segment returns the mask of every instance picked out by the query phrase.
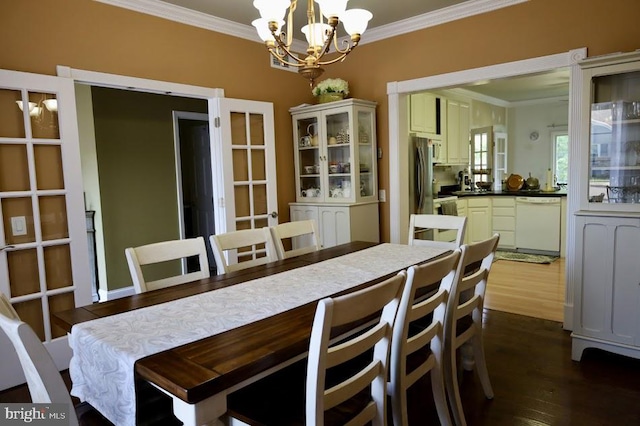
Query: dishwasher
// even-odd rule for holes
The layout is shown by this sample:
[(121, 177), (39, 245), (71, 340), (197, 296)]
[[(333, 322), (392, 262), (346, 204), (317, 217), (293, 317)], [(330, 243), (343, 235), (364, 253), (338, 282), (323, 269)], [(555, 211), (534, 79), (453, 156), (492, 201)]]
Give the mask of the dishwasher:
[(516, 197), (516, 235), (515, 233), (516, 248), (520, 251), (525, 251), (529, 250), (535, 252), (541, 251), (559, 253), (560, 249), (561, 200), (560, 197)]

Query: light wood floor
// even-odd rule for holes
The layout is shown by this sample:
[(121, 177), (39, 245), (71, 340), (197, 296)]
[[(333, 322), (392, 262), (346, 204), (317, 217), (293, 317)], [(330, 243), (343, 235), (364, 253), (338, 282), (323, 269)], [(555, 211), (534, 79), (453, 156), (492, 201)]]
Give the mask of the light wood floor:
[(498, 260), (492, 265), (485, 297), (485, 307), (489, 309), (556, 321), (563, 322), (563, 318), (565, 294), (565, 259), (561, 258), (550, 264), (536, 264), (503, 260)]

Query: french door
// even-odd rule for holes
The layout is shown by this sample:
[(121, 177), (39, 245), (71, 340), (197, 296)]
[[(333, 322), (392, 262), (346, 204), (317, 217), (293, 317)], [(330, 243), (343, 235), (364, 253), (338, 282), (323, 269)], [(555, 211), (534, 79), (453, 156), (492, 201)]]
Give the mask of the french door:
[[(261, 228), (278, 224), (276, 177), (275, 146), (273, 107), (272, 103), (223, 98), (210, 100), (211, 121), (212, 137), (215, 148), (212, 153), (214, 168), (213, 172), (216, 219), (216, 233), (222, 233), (236, 230)], [(236, 252), (229, 253), (229, 263), (236, 263), (239, 259), (243, 261), (265, 256), (265, 247), (259, 246)]]
[[(59, 367), (66, 368), (71, 355), (64, 330), (52, 324), (51, 315), (56, 312), (91, 303), (91, 283), (88, 254), (75, 100), (73, 80), (50, 76), (0, 70), (0, 224), (0, 291), (6, 294), (23, 321), (29, 324), (44, 343)], [(25, 382), (17, 356), (7, 337), (0, 331), (0, 388), (5, 389)]]

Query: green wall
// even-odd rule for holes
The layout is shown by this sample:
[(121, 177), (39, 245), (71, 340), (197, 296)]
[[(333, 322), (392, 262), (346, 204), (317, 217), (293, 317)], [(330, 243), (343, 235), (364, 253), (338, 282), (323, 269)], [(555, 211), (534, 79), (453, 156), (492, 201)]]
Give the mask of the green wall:
[[(92, 91), (95, 132), (103, 223), (106, 271), (109, 291), (132, 285), (124, 253), (125, 248), (155, 242), (178, 239), (179, 233), (172, 110), (207, 113), (207, 101), (104, 88), (94, 87)], [(155, 267), (144, 273), (152, 279), (179, 273), (179, 264), (175, 263)]]

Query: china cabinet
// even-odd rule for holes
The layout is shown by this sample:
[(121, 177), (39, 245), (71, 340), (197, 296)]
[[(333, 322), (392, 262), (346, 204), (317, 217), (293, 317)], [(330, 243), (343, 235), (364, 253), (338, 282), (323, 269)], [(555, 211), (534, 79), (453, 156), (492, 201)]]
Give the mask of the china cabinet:
[(579, 169), (584, 178), (578, 183), (580, 190), (580, 210), (576, 211), (575, 230), (574, 301), (572, 358), (579, 361), (584, 349), (592, 347), (630, 356), (640, 359), (640, 136), (640, 52), (635, 52), (585, 60), (580, 64), (583, 84), (583, 118), (579, 136), (581, 141), (589, 142), (590, 151), (582, 157)]
[[(377, 157), (375, 113), (376, 103), (357, 99), (347, 99), (323, 104), (291, 108), (293, 127), (296, 195), (296, 202), (290, 205), (292, 220), (300, 220), (312, 217), (318, 221), (323, 246), (327, 247), (356, 239), (379, 242), (377, 170)], [(357, 223), (368, 223), (373, 229), (361, 231)]]

